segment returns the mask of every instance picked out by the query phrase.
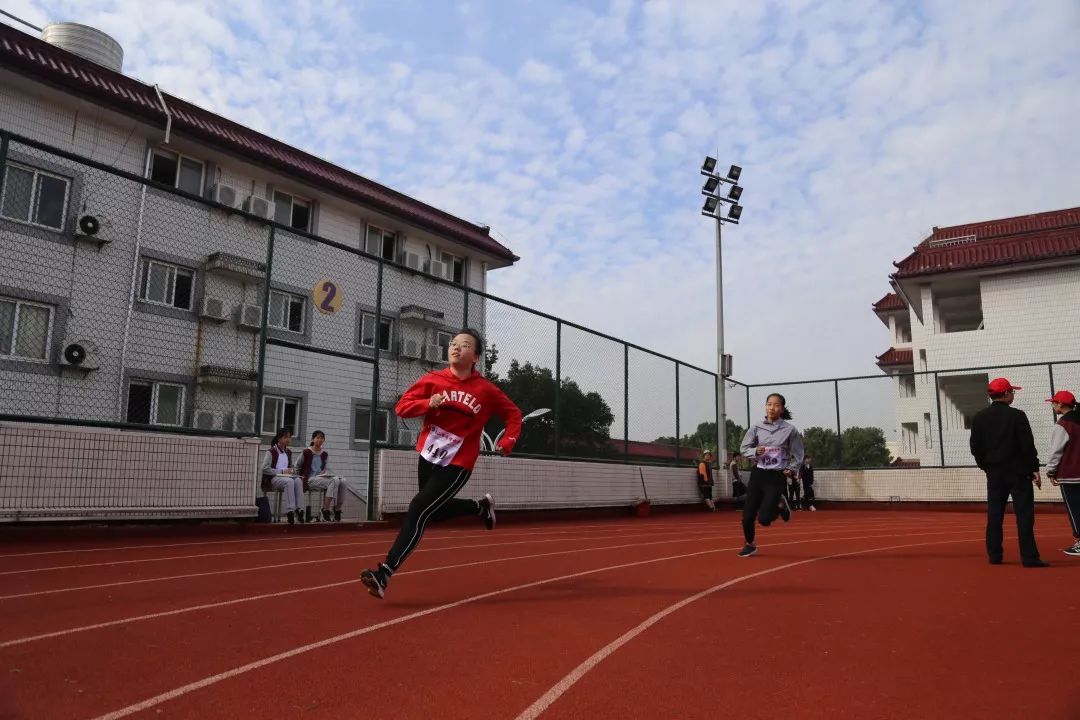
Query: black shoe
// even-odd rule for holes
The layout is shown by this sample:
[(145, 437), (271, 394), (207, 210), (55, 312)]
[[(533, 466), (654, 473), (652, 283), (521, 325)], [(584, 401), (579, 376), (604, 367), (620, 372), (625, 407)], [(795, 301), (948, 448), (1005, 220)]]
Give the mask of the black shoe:
[(335, 523), (336, 522), (340, 522), (342, 518), (342, 511), (340, 510), (335, 510), (333, 515)]
[(365, 570), (361, 573), (360, 580), (366, 586), (370, 595), (383, 600), (386, 586), (386, 582), (380, 571)]
[(1048, 567), (1051, 565), (1049, 563), (1040, 559), (1035, 560), (1022, 562), (1024, 568), (1033, 568)]
[(738, 557), (743, 558), (749, 557), (757, 553), (757, 549), (756, 545), (750, 544), (746, 544), (743, 548), (738, 554)]
[(989, 557), (989, 564), (994, 565), (1002, 565), (1003, 561), (1002, 557), (995, 557), (991, 556), (993, 557)]
[(331, 512), (327, 509), (323, 509), (321, 513), (323, 521), (330, 522), (331, 520)]
[(786, 496), (781, 495), (780, 499), (779, 514), (784, 522), (789, 522), (791, 517), (791, 509)]
[(478, 502), (480, 509), (480, 514), (484, 521), (485, 525), (488, 530), (493, 530), (496, 522), (496, 517), (493, 499), (490, 494), (486, 494)]
[(287, 520), (289, 525), (293, 525), (295, 522), (295, 514), (293, 511), (289, 511), (288, 513), (287, 511)]

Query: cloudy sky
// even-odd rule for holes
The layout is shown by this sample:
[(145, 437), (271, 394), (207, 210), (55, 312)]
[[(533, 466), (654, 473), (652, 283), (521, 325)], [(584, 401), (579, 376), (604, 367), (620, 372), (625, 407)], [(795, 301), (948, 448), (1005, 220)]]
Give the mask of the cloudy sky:
[(889, 347), (887, 333), (869, 306), (886, 291), (889, 270), (934, 226), (1080, 205), (1080, 42), (1080, 5), (1075, 0), (906, 2), (720, 1), (584, 2), (484, 0), (258, 2), (206, 0), (0, 0), (0, 6), (37, 24), (70, 19), (100, 27), (123, 43), (127, 73), (471, 220), (484, 223), (523, 260), (491, 276), (492, 292), (705, 367), (715, 366), (714, 225), (699, 215), (700, 160), (707, 153), (743, 166), (744, 212), (742, 225), (724, 229), (726, 339), (740, 380), (763, 381), (874, 373), (873, 357)]

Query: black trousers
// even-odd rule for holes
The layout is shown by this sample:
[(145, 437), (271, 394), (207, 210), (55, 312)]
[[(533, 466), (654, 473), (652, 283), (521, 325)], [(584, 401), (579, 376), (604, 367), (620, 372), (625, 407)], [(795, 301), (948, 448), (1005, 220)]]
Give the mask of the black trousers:
[(804, 506), (808, 506), (812, 505), (815, 499), (815, 495), (812, 483), (807, 483), (803, 480), (803, 494), (804, 492), (803, 502)]
[(392, 571), (396, 571), (417, 546), (429, 521), (439, 521), (470, 514), (479, 515), (480, 507), (477, 501), (455, 498), (468, 481), (472, 471), (458, 466), (437, 466), (420, 457), (418, 461), (418, 477), (419, 491), (410, 503), (407, 515), (396, 539), (387, 556), (386, 564)]
[(1003, 523), (1007, 503), (1011, 495), (1016, 521), (1021, 559), (1024, 563), (1039, 560), (1039, 555), (1034, 536), (1035, 505), (1033, 484), (1030, 475), (1022, 475), (1012, 471), (987, 471), (988, 512), (986, 534), (986, 547), (989, 558), (996, 559), (1003, 557)]
[(1059, 486), (1063, 497), (1070, 522), (1074, 538), (1080, 540), (1080, 483), (1064, 483)]
[(800, 486), (797, 480), (786, 479), (786, 491), (791, 507), (795, 508), (799, 506), (800, 498)]
[(770, 525), (779, 516), (779, 499), (786, 491), (787, 479), (781, 470), (763, 470), (755, 467), (752, 471), (749, 482), (746, 502), (743, 508), (742, 523), (745, 540), (749, 545), (755, 541), (755, 522), (759, 522), (764, 526)]

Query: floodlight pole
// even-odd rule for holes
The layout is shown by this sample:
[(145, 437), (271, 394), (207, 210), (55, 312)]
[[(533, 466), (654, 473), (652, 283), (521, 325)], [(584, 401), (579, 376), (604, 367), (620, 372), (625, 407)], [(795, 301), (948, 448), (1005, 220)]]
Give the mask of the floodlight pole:
[(723, 298), (722, 243), (722, 222), (718, 207), (715, 219), (716, 229), (716, 311), (717, 333), (717, 416), (718, 420), (717, 437), (718, 446), (717, 451), (717, 459), (727, 464), (726, 409), (726, 382), (724, 376), (724, 323)]

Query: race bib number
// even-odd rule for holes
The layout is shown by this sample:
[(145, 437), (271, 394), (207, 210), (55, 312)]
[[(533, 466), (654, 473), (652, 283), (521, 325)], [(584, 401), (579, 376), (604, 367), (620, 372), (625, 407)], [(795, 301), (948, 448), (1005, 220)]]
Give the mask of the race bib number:
[(758, 456), (757, 467), (766, 470), (782, 470), (784, 465), (784, 455), (783, 448), (779, 447), (766, 447), (764, 453)]
[(462, 446), (463, 438), (434, 425), (429, 428), (426, 441), (421, 456), (430, 463), (439, 466), (446, 466), (450, 464)]

